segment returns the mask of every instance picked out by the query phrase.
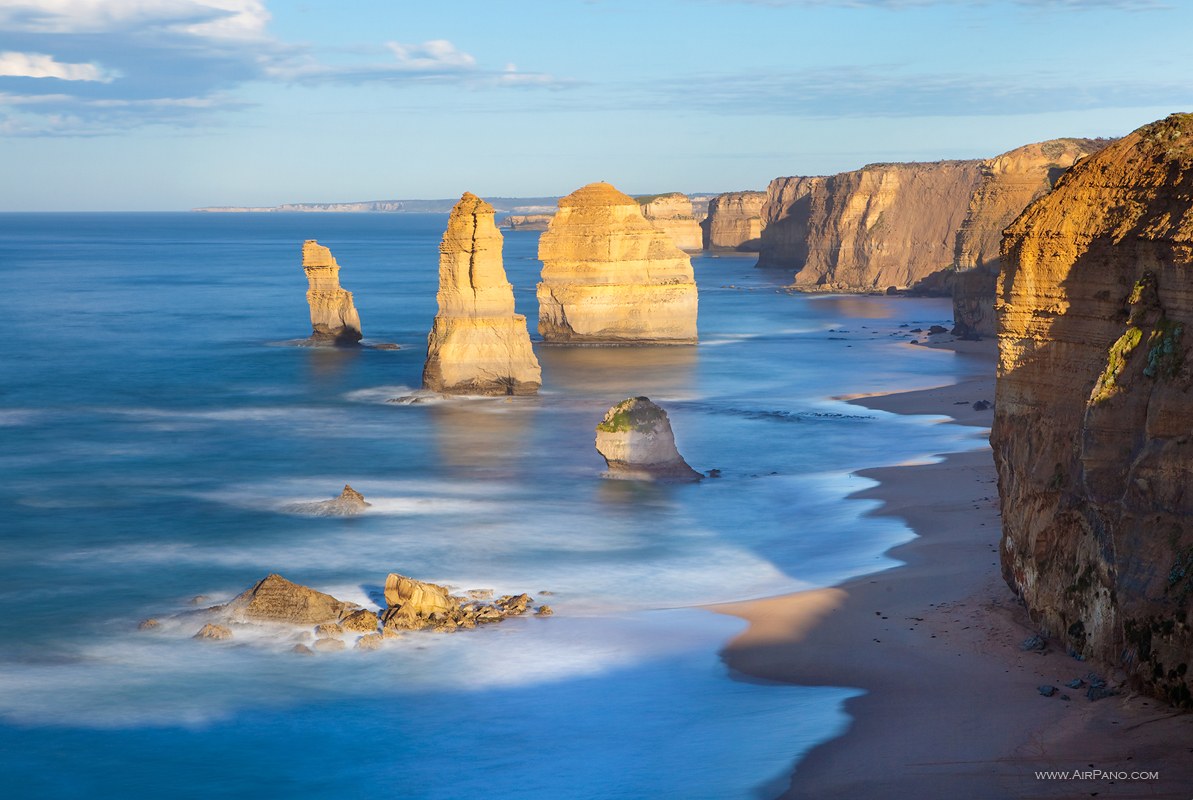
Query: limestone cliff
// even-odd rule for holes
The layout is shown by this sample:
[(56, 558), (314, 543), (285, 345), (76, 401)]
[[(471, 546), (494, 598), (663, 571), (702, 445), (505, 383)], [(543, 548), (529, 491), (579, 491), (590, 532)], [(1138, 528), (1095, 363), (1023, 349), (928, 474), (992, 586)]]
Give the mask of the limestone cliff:
[(767, 197), (765, 192), (747, 191), (721, 194), (710, 200), (707, 217), (703, 224), (704, 232), (704, 248), (708, 250), (730, 250), (758, 252), (763, 225), (762, 209)]
[(547, 228), (553, 215), (544, 213), (545, 214), (511, 214), (504, 219), (502, 225), (511, 230), (545, 231)]
[(690, 467), (678, 452), (668, 416), (663, 409), (644, 396), (627, 399), (610, 408), (602, 421), (596, 428), (596, 448), (605, 460), (611, 477), (645, 480), (700, 480), (702, 476)]
[(351, 293), (340, 287), (338, 274), (340, 267), (328, 248), (319, 245), (316, 240), (306, 240), (303, 246), (303, 266), (309, 285), (307, 295), (313, 332), (311, 340), (346, 346), (357, 343), (362, 337), (360, 320)]
[(694, 214), (691, 200), (685, 194), (674, 192), (665, 194), (637, 197), (643, 216), (656, 228), (667, 233), (678, 248), (692, 252), (702, 250), (703, 232), (699, 221)]
[(548, 342), (688, 344), (696, 342), (697, 290), (690, 260), (663, 231), (656, 230), (643, 216), (637, 202), (605, 182), (588, 185), (559, 200), (559, 210), (539, 242), (539, 259), (543, 262), (542, 281), (538, 286), (539, 332)]
[(954, 256), (954, 335), (970, 337), (994, 335), (994, 298), (999, 266), (999, 249), (1004, 229), (1032, 202), (1049, 191), (1062, 174), (1078, 160), (1106, 146), (1110, 140), (1068, 138), (1030, 144), (1010, 151), (983, 162), (980, 167), (980, 182), (970, 199), (966, 216), (957, 232)]
[(808, 238), (812, 214), (812, 194), (822, 192), (826, 177), (776, 177), (768, 186), (761, 213), (762, 227), (760, 234), (758, 267), (795, 270), (801, 268), (808, 259)]
[(494, 223), (494, 208), (476, 196), (466, 192), (452, 211), (440, 247), (438, 311), (428, 338), (428, 352), (423, 373), (423, 387), (444, 393), (521, 395), (536, 393), (541, 383), (541, 370), (530, 343), (525, 317), (514, 313), (514, 295), (503, 268), (502, 253), (503, 238)]
[(996, 413), (991, 439), (997, 464), (1004, 526), (1001, 551), (1004, 576), (1042, 627), (1082, 654), (1117, 664), (1139, 683), (1183, 706), (1193, 705), (1193, 533), (1193, 364), (1189, 354), (1193, 321), (1193, 115), (1175, 115), (1137, 131), (1078, 163), (1006, 230), (997, 295), (999, 356)]

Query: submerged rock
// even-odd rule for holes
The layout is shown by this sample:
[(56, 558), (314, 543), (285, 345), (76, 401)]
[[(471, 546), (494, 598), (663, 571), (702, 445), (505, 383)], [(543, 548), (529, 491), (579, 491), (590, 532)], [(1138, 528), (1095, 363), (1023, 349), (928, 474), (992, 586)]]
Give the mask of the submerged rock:
[(191, 638), (205, 640), (224, 640), (231, 639), (233, 635), (231, 630), (225, 626), (212, 623), (207, 623)]
[(428, 340), (428, 350), (423, 372), (423, 387), (432, 391), (455, 394), (516, 395), (534, 394), (541, 385), (541, 370), (530, 341), (525, 316), (516, 314), (512, 287), (505, 275), (502, 258), (503, 238), (494, 223), (494, 208), (476, 196), (466, 192), (452, 211), (440, 247), (438, 309)]
[(337, 622), (344, 616), (359, 607), (307, 587), (293, 583), (276, 574), (271, 574), (223, 606), (216, 609), (223, 617), (240, 622), (270, 622), (300, 625), (314, 625)]
[(699, 480), (703, 477), (690, 467), (678, 452), (668, 417), (665, 411), (645, 397), (636, 397), (625, 400), (609, 409), (603, 420), (596, 428), (596, 448), (606, 461), (609, 476), (643, 480)]
[(592, 183), (559, 200), (559, 210), (539, 242), (539, 258), (543, 262), (542, 281), (538, 286), (539, 332), (547, 342), (635, 344), (691, 344), (697, 342), (697, 290), (690, 258), (672, 242), (667, 233), (656, 229), (643, 217), (638, 202), (606, 183)]
[(306, 240), (303, 246), (303, 266), (309, 285), (307, 295), (313, 332), (311, 341), (340, 345), (355, 345), (362, 337), (360, 320), (354, 305), (352, 294), (341, 287), (338, 276), (340, 267), (328, 248), (318, 244), (316, 240)]
[(371, 504), (366, 501), (363, 495), (355, 490), (350, 485), (345, 484), (344, 488), (339, 496), (330, 500), (307, 503), (297, 503), (286, 506), (285, 510), (292, 513), (300, 513), (318, 516), (353, 516), (363, 513)]

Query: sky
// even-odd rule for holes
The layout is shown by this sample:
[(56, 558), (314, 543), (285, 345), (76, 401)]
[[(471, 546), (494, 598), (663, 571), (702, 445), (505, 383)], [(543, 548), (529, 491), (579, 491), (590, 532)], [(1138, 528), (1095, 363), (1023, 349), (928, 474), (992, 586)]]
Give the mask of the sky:
[(632, 194), (762, 189), (777, 176), (829, 174), (876, 162), (989, 157), (1029, 142), (1064, 136), (1118, 136), (1175, 111), (1193, 111), (1193, 3), (1180, 0), (777, 0), (304, 0), (0, 0), (0, 211), (179, 210), (212, 205), (268, 206), (289, 202), (337, 202), (378, 199), (561, 195), (600, 179)]

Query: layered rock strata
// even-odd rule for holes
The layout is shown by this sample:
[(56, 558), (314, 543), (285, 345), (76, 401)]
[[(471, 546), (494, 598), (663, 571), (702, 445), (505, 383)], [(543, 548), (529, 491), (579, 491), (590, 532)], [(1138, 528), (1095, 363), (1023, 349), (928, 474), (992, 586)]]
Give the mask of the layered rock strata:
[(597, 424), (595, 446), (606, 462), (609, 476), (641, 480), (700, 480), (702, 476), (690, 467), (678, 452), (668, 416), (663, 409), (645, 397), (633, 397), (625, 400), (610, 408), (601, 423)]
[(309, 285), (307, 295), (313, 332), (311, 338), (314, 342), (348, 345), (356, 344), (362, 337), (360, 320), (351, 293), (341, 287), (339, 281), (339, 266), (329, 249), (318, 244), (316, 240), (306, 240), (303, 246), (303, 266)]
[(758, 252), (763, 226), (762, 209), (767, 197), (767, 192), (747, 191), (721, 194), (711, 199), (708, 209), (708, 215), (703, 224), (704, 234), (704, 250), (728, 250), (752, 252)]
[(1026, 145), (983, 162), (980, 167), (980, 183), (970, 198), (968, 210), (957, 233), (954, 257), (954, 335), (968, 337), (993, 336), (995, 331), (994, 316), (995, 287), (999, 270), (999, 250), (1004, 229), (1032, 202), (1048, 192), (1064, 172), (1080, 159), (1106, 146), (1109, 140), (1067, 138)]
[(547, 229), (553, 214), (537, 214), (515, 215), (511, 214), (503, 220), (503, 226), (513, 230), (544, 231)]
[(292, 582), (275, 573), (266, 577), (222, 607), (214, 609), (221, 618), (237, 622), (269, 622), (302, 625), (315, 625), (328, 622), (336, 622), (349, 613), (356, 611), (360, 607), (339, 600), (329, 595)]
[(638, 203), (606, 183), (592, 183), (559, 200), (559, 210), (539, 242), (539, 259), (543, 262), (542, 281), (538, 286), (539, 332), (548, 342), (689, 344), (697, 342), (697, 290), (690, 258), (672, 242), (669, 236), (653, 227), (642, 215)]
[(998, 471), (1004, 529), (1001, 547), (1003, 575), (1043, 629), (1080, 654), (1117, 664), (1138, 683), (1180, 705), (1193, 706), (1193, 457), (1193, 173), (1193, 115), (1176, 115), (1144, 127), (1073, 166), (1050, 194), (1033, 203), (1006, 231), (997, 296), (999, 359), (995, 419), (991, 439)]
[(654, 227), (667, 233), (679, 249), (691, 252), (700, 251), (703, 247), (703, 233), (700, 221), (694, 214), (691, 200), (685, 194), (673, 192), (659, 195), (636, 197), (643, 215)]
[(423, 387), (434, 391), (455, 394), (517, 395), (534, 394), (541, 385), (541, 371), (530, 342), (525, 316), (515, 313), (512, 287), (505, 275), (502, 258), (503, 238), (494, 223), (494, 208), (476, 196), (466, 192), (452, 211), (440, 248), (438, 311), (428, 338), (428, 352), (423, 371)]

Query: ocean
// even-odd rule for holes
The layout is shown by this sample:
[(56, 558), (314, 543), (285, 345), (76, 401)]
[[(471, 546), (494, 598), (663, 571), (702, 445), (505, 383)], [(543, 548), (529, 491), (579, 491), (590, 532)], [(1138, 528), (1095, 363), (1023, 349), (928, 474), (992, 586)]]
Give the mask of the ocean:
[[(0, 214), (0, 315), (10, 330), (0, 367), (0, 784), (12, 798), (408, 797), (415, 798), (759, 798), (777, 795), (801, 753), (847, 728), (843, 704), (857, 689), (769, 685), (730, 674), (717, 653), (744, 625), (701, 606), (822, 586), (897, 564), (882, 553), (912, 535), (898, 520), (868, 516), (875, 503), (848, 498), (871, 483), (853, 472), (978, 447), (982, 432), (929, 417), (901, 417), (840, 402), (835, 396), (940, 385), (973, 376), (979, 365), (950, 352), (907, 346), (911, 329), (949, 323), (948, 300), (788, 294), (789, 275), (756, 270), (753, 256), (694, 256), (700, 299), (698, 347), (545, 347), (536, 336), (537, 232), (506, 232), (505, 265), (544, 371), (537, 397), (390, 402), (417, 390), (435, 303), (443, 214)], [(556, 612), (452, 634), (410, 633), (380, 650), (297, 656), (290, 642), (267, 636), (216, 643), (193, 640), (192, 597), (224, 601), (271, 573), (372, 608), (390, 571), (456, 587), (531, 594)], [(593, 430), (611, 404), (644, 394), (668, 410), (680, 451), (696, 470), (722, 472), (695, 485), (650, 485), (604, 479)], [(300, 245), (310, 237), (331, 248), (359, 310), (367, 343), (397, 343), (399, 350), (294, 347), (310, 332)], [(288, 513), (286, 504), (333, 498), (347, 482), (374, 504), (361, 518), (318, 518)], [(137, 630), (148, 616), (166, 621), (158, 631)]]

